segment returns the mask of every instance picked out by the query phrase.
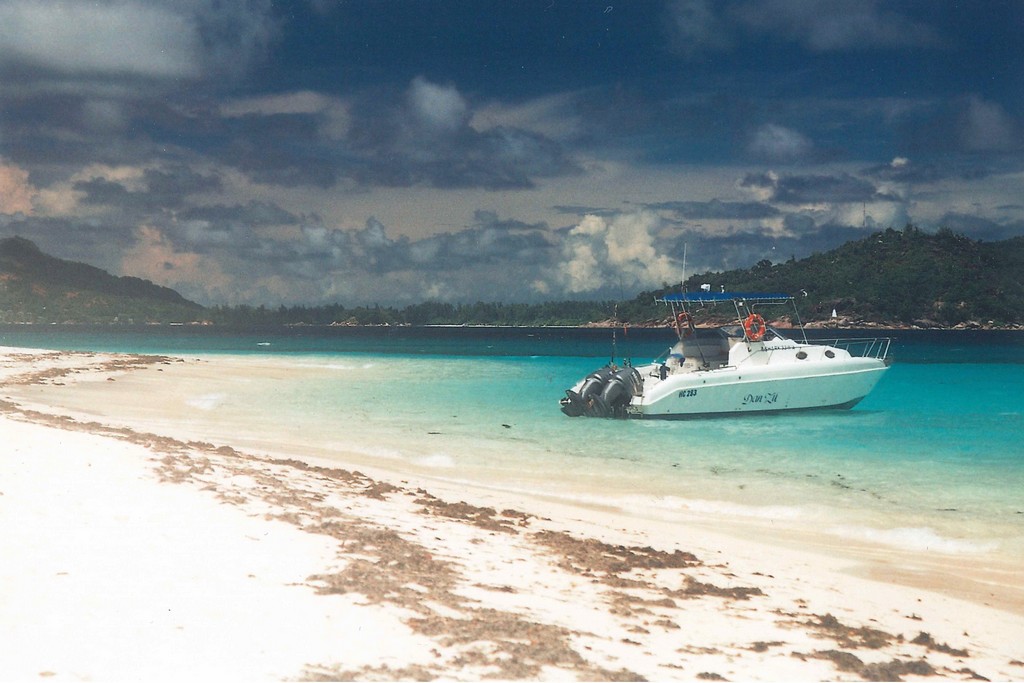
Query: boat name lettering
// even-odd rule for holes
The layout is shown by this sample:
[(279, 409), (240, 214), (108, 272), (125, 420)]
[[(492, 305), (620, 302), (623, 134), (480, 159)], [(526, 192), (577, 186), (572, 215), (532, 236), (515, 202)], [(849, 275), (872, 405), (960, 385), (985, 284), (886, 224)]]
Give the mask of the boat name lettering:
[(743, 400), (743, 405), (758, 404), (758, 403), (765, 404), (774, 404), (778, 399), (778, 393), (772, 392), (773, 393), (760, 394), (756, 395), (752, 394), (747, 394)]
[(685, 389), (687, 390), (682, 390), (678, 392), (678, 398), (686, 398), (693, 397), (697, 395), (697, 389)]

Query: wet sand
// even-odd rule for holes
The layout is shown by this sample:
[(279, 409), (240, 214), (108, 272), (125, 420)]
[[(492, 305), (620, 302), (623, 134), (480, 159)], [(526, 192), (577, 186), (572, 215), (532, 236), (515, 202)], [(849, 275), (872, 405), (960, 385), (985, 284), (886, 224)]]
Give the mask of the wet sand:
[(848, 556), (795, 536), (775, 543), (730, 522), (729, 533), (633, 517), (611, 510), (453, 486), (392, 472), (323, 462), (286, 443), (263, 449), (239, 439), (201, 440), (167, 414), (129, 422), (101, 404), (87, 415), (41, 402), (27, 389), (119, 380), (133, 373), (167, 372), (167, 391), (175, 391), (172, 369), (194, 362), (175, 358), (0, 349), (0, 428), (7, 442), (0, 461), (0, 679), (385, 680), (397, 679), (770, 680), (1024, 679), (1024, 618), (1015, 581), (969, 559), (935, 568), (874, 547)]

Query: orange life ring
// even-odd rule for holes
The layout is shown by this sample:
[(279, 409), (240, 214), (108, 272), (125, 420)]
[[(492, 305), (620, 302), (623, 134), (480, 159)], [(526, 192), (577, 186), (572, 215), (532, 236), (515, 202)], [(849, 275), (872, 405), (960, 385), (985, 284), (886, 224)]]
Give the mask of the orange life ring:
[(677, 331), (680, 336), (688, 336), (694, 332), (693, 316), (684, 310), (676, 315), (676, 323)]
[(755, 342), (760, 341), (764, 338), (766, 331), (766, 325), (764, 319), (758, 314), (752, 313), (745, 319), (743, 324), (744, 330), (749, 340)]

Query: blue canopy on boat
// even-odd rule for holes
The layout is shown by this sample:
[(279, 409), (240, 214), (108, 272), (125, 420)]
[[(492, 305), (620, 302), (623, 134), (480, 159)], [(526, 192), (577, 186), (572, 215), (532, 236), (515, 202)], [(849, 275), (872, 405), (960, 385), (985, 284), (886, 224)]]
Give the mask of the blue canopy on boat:
[(656, 301), (667, 303), (699, 303), (704, 304), (737, 301), (743, 301), (749, 303), (782, 303), (793, 299), (791, 295), (783, 293), (758, 293), (736, 292), (700, 292), (675, 293), (664, 295)]

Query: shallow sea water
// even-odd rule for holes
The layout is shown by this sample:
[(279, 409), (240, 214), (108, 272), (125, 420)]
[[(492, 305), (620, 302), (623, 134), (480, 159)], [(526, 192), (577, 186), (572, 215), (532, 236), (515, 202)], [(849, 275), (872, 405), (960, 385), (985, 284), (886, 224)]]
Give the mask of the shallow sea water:
[[(238, 363), (239, 371), (196, 380), (177, 401), (190, 424), (215, 438), (219, 432), (249, 434), (253, 443), (297, 445), (320, 457), (344, 459), (354, 452), (364, 463), (441, 479), (621, 508), (661, 518), (741, 519), (827, 531), (841, 537), (920, 551), (971, 555), (990, 551), (1024, 557), (1024, 416), (1017, 388), (1024, 385), (1024, 333), (898, 332), (892, 351), (896, 361), (870, 396), (852, 410), (666, 422), (572, 419), (560, 414), (557, 403), (565, 388), (609, 359), (610, 331), (433, 329), (348, 332), (335, 330), (267, 331), (239, 334), (166, 329), (117, 335), (108, 330), (0, 331), (0, 345), (170, 353)], [(664, 330), (618, 331), (616, 351), (645, 362), (666, 348), (672, 335)], [(115, 389), (133, 391), (129, 380)]]

